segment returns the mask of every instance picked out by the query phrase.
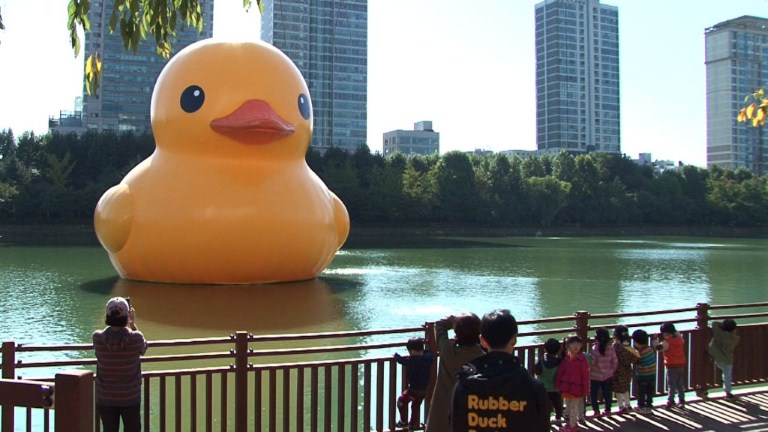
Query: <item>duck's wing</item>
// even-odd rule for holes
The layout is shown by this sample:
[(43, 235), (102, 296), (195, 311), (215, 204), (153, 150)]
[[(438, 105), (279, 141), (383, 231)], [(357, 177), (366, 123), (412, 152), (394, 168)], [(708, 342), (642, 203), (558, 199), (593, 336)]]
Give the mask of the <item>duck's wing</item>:
[(96, 207), (94, 217), (94, 225), (97, 236), (102, 245), (111, 253), (116, 253), (120, 251), (126, 243), (130, 234), (133, 220), (133, 213), (134, 205), (128, 184), (121, 183), (111, 188), (104, 193), (100, 199)]
[(332, 203), (334, 219), (337, 231), (338, 241), (337, 249), (340, 249), (346, 240), (348, 236), (350, 228), (350, 222), (347, 210), (343, 203), (333, 192), (329, 191)]

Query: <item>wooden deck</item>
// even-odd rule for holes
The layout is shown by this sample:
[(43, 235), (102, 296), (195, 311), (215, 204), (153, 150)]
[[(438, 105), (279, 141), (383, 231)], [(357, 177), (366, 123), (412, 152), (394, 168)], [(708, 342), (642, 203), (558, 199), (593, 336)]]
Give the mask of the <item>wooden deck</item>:
[[(596, 418), (587, 417), (586, 422), (581, 424), (580, 431), (620, 431), (624, 432), (667, 431), (703, 431), (720, 432), (743, 431), (768, 431), (768, 388), (762, 387), (733, 392), (738, 398), (732, 401), (726, 400), (718, 393), (708, 400), (696, 399), (687, 400), (686, 409), (666, 409), (661, 406), (667, 399), (660, 397), (655, 398), (656, 407), (652, 415), (635, 413)], [(553, 425), (552, 430), (557, 431), (558, 427)]]

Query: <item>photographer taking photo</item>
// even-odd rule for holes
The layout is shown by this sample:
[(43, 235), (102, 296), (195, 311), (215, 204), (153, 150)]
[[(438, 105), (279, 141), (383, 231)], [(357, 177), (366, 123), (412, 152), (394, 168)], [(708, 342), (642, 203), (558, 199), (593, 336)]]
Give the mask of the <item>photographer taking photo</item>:
[(96, 406), (104, 432), (118, 432), (121, 418), (125, 432), (141, 432), (141, 422), (140, 418), (142, 374), (140, 357), (145, 354), (147, 347), (146, 339), (136, 326), (135, 317), (136, 311), (130, 306), (130, 299), (115, 297), (109, 300), (106, 306), (105, 322), (108, 327), (94, 332), (92, 338), (97, 364), (95, 383), (96, 397)]

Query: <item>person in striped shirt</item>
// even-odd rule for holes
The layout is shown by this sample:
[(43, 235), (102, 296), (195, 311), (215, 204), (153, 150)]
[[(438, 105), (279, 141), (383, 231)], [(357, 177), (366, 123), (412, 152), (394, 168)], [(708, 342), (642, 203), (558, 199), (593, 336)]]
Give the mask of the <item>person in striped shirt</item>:
[(130, 305), (130, 300), (122, 297), (113, 297), (106, 304), (105, 329), (95, 331), (92, 338), (97, 364), (95, 383), (97, 409), (104, 432), (118, 432), (121, 419), (125, 432), (141, 432), (141, 392), (142, 378), (140, 357), (145, 354), (147, 347), (146, 339), (136, 326), (135, 316), (136, 312)]
[(657, 353), (655, 349), (649, 345), (649, 334), (641, 328), (633, 332), (632, 337), (634, 347), (638, 352), (640, 357), (636, 366), (636, 370), (638, 391), (637, 403), (638, 411), (642, 413), (648, 414), (652, 412), (653, 404), (653, 397), (655, 393), (657, 361)]

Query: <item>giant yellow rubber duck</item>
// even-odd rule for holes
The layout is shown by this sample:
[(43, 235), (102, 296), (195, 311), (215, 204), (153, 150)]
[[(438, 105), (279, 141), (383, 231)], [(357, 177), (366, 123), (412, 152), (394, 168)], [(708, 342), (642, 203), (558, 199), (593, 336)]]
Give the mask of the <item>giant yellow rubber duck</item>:
[(306, 164), (305, 155), (311, 139), (313, 115), (308, 87), (298, 69), (284, 53), (264, 42), (226, 42), (209, 39), (188, 46), (172, 58), (160, 74), (154, 89), (151, 105), (151, 121), (157, 147), (153, 154), (128, 173), (121, 183), (107, 190), (96, 205), (94, 221), (96, 233), (121, 278), (158, 282), (216, 284), (246, 284), (304, 280), (314, 278), (329, 265), (349, 233), (349, 217), (344, 205)]

